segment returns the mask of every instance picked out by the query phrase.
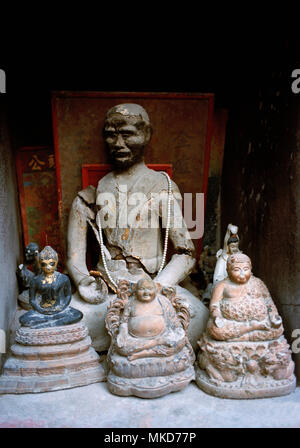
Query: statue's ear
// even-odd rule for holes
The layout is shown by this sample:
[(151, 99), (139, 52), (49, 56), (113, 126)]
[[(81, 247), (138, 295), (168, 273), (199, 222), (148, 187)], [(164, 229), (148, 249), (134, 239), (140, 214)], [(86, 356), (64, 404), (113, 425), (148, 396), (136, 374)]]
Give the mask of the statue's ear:
[(151, 125), (149, 124), (147, 125), (146, 125), (144, 129), (145, 137), (145, 144), (147, 145), (149, 142), (152, 136), (153, 130)]

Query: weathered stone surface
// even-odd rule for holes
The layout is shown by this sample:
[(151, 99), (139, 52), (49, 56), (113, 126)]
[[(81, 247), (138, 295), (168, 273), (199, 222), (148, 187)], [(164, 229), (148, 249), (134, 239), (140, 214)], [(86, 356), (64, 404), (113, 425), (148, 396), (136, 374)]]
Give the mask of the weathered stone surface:
[(186, 303), (189, 308), (190, 316), (190, 321), (188, 329), (188, 337), (191, 344), (195, 352), (198, 347), (197, 343), (200, 337), (205, 330), (209, 316), (209, 311), (207, 307), (198, 299), (191, 293), (187, 290), (179, 286), (176, 286), (176, 295)]
[(105, 317), (107, 310), (108, 305), (115, 295), (109, 294), (110, 300), (106, 301), (107, 302), (92, 305), (88, 303), (83, 301), (76, 292), (72, 297), (72, 304), (79, 310), (83, 313), (83, 317), (82, 321), (86, 326), (88, 328), (88, 332), (92, 340), (92, 346), (99, 352), (108, 350), (110, 345), (110, 337), (107, 332), (105, 325)]
[[(152, 278), (163, 286), (176, 288), (178, 297), (183, 298), (190, 310), (191, 322), (189, 333), (190, 342), (194, 348), (208, 318), (208, 311), (198, 298), (178, 285), (186, 279), (195, 265), (195, 248), (182, 215), (181, 202), (182, 198), (177, 185), (165, 174), (148, 168), (144, 161), (144, 150), (151, 137), (150, 119), (144, 108), (136, 104), (121, 104), (114, 107), (108, 111), (104, 124), (104, 137), (112, 163), (112, 171), (100, 179), (96, 191), (92, 188), (79, 192), (72, 205), (69, 216), (67, 269), (77, 289), (77, 293), (73, 300), (74, 306), (82, 312), (95, 348), (99, 351), (108, 349), (110, 341), (105, 330), (104, 319), (107, 307), (114, 296), (111, 292), (116, 290), (116, 284), (122, 279), (135, 283), (142, 277)], [(86, 264), (87, 238), (88, 227), (92, 228), (100, 247), (101, 256), (97, 265), (97, 271), (89, 271)], [(174, 252), (167, 264), (164, 250), (164, 233), (168, 236)], [(139, 204), (136, 203), (137, 194), (139, 198)], [(169, 228), (165, 233), (167, 223)]]
[(49, 328), (38, 329), (32, 328), (20, 327), (16, 330), (15, 341), (23, 345), (34, 345), (40, 346), (58, 344), (65, 344), (71, 342), (79, 341), (88, 335), (88, 330), (84, 324), (82, 322), (66, 326)]
[[(72, 297), (72, 303), (76, 309), (80, 310), (83, 314), (82, 322), (87, 326), (89, 334), (92, 340), (92, 346), (99, 352), (108, 350), (110, 345), (110, 337), (105, 326), (105, 318), (109, 304), (117, 296), (114, 294), (109, 294), (107, 302), (92, 305), (83, 301), (76, 292)], [(198, 347), (197, 342), (206, 327), (209, 314), (209, 310), (204, 306), (202, 302), (187, 290), (179, 286), (176, 286), (176, 295), (184, 300), (190, 311), (190, 324), (188, 330), (188, 338), (194, 350)]]
[(106, 380), (105, 365), (91, 345), (91, 340), (87, 333), (87, 328), (81, 323), (67, 326), (41, 329), (19, 328), (16, 333), (15, 343), (11, 346), (11, 353), (4, 365), (3, 374), (0, 378), (0, 394), (15, 393), (37, 393), (81, 386)]
[(283, 334), (282, 320), (264, 283), (259, 279), (253, 276), (251, 270), (251, 260), (245, 254), (237, 253), (229, 256), (227, 263), (228, 278), (217, 283), (213, 290), (210, 306), (210, 315), (207, 327), (199, 342), (200, 349), (196, 373), (196, 381), (199, 387), (209, 393), (224, 398), (259, 398), (279, 396), (291, 393), (296, 388), (296, 379), (294, 375), (294, 364), (292, 360), (290, 348)]
[(187, 333), (190, 317), (188, 306), (175, 295), (175, 289), (164, 290), (152, 280), (142, 279), (133, 286), (126, 280), (120, 281), (117, 293), (118, 297), (110, 305), (106, 318), (106, 325), (111, 338), (111, 343), (107, 358), (109, 370), (108, 379), (108, 386), (110, 391), (115, 394), (125, 396), (134, 395), (145, 398), (154, 398), (183, 389), (194, 377), (194, 370), (193, 366), (195, 355), (187, 337)]
[[(196, 365), (196, 382), (201, 389), (210, 394), (223, 398), (235, 398), (240, 399), (273, 397), (277, 396), (286, 395), (294, 391), (296, 386), (296, 379), (294, 375), (294, 363), (291, 361), (290, 356), (285, 338), (282, 336), (278, 342), (274, 341), (244, 342), (224, 342), (208, 340), (201, 346), (203, 350), (198, 359), (198, 365)], [(284, 357), (290, 358), (287, 366)]]
[(165, 376), (134, 378), (122, 378), (111, 373), (109, 373), (107, 380), (108, 389), (114, 394), (122, 396), (136, 396), (142, 398), (155, 398), (160, 397), (172, 392), (177, 392), (187, 387), (190, 382), (195, 379), (195, 373), (194, 368), (190, 366), (190, 367), (182, 372), (178, 372)]

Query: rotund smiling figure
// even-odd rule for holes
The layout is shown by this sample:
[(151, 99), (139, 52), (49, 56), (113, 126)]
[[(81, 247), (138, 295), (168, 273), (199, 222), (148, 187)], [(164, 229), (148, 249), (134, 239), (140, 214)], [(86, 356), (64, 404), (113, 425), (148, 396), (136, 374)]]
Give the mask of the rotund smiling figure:
[(144, 398), (152, 398), (161, 396), (171, 392), (178, 391), (185, 387), (194, 377), (194, 371), (193, 364), (195, 357), (187, 336), (187, 330), (189, 322), (189, 309), (175, 295), (175, 291), (170, 290), (159, 293), (158, 288), (154, 281), (142, 278), (135, 286), (130, 288), (129, 282), (123, 281), (119, 282), (118, 297), (110, 305), (106, 319), (107, 328), (112, 340), (107, 359), (110, 371), (107, 380), (109, 390), (114, 394), (123, 396), (134, 395)]
[(258, 398), (285, 395), (293, 391), (295, 387), (294, 365), (288, 343), (283, 335), (283, 327), (281, 318), (265, 284), (251, 273), (251, 260), (247, 255), (240, 253), (229, 255), (227, 262), (228, 277), (214, 286), (210, 306), (210, 316), (206, 331), (200, 339), (199, 343), (200, 349), (196, 371), (196, 381), (200, 388), (209, 393), (224, 398)]

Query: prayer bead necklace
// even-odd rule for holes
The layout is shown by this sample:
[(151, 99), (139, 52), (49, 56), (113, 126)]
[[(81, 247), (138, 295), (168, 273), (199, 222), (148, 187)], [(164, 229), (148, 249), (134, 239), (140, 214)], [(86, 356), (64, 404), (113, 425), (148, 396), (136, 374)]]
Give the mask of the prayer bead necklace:
[[(167, 215), (167, 222), (165, 234), (163, 254), (159, 270), (158, 269), (157, 276), (161, 272), (165, 264), (167, 252), (168, 242), (168, 238), (170, 226), (171, 204), (172, 191), (172, 187), (171, 180), (168, 174), (162, 171), (161, 173), (167, 177), (168, 185), (168, 192)], [(99, 237), (100, 249), (101, 257), (106, 274), (113, 286), (117, 289), (118, 287), (114, 280), (112, 278), (109, 272), (106, 261), (106, 257), (104, 251), (104, 247), (101, 222), (99, 212), (96, 216), (96, 222), (98, 226), (99, 232)]]

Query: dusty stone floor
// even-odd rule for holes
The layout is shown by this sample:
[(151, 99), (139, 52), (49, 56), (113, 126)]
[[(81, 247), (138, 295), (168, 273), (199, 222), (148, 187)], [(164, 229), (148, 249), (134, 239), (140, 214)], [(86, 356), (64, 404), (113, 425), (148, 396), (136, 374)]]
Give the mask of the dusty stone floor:
[(266, 399), (244, 400), (236, 400), (222, 399), (210, 396), (200, 390), (195, 383), (191, 383), (185, 390), (155, 399), (141, 399), (133, 397), (120, 397), (110, 394), (105, 383), (97, 383), (92, 385), (66, 390), (35, 394), (9, 395), (0, 395), (0, 428), (119, 428), (300, 428), (300, 387), (298, 386), (295, 392), (287, 396)]

